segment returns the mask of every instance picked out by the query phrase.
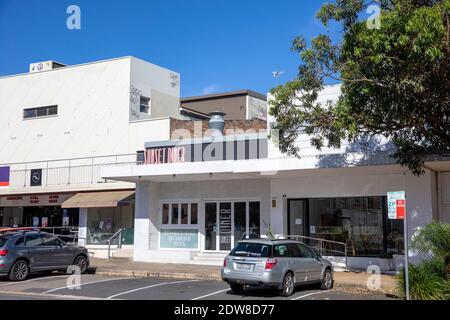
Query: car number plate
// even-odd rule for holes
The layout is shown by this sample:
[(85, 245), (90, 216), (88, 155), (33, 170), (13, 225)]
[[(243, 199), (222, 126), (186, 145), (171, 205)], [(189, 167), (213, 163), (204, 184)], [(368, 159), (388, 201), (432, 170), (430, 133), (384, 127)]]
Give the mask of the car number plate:
[(253, 265), (249, 264), (244, 264), (238, 263), (237, 265), (237, 269), (241, 270), (252, 271), (253, 269)]

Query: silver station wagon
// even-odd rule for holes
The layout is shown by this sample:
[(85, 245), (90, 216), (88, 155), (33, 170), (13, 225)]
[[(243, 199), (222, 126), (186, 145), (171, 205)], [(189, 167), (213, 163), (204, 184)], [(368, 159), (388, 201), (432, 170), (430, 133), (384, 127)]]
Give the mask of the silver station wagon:
[(228, 283), (234, 293), (240, 294), (244, 292), (245, 286), (255, 286), (279, 289), (281, 296), (289, 296), (293, 294), (296, 285), (303, 284), (310, 284), (315, 283), (320, 284), (320, 288), (326, 290), (332, 289), (334, 281), (332, 264), (327, 260), (322, 258), (314, 251), (306, 245), (300, 242), (292, 240), (283, 240), (254, 239), (250, 240), (239, 241), (235, 247), (225, 259), (221, 273), (222, 280)]

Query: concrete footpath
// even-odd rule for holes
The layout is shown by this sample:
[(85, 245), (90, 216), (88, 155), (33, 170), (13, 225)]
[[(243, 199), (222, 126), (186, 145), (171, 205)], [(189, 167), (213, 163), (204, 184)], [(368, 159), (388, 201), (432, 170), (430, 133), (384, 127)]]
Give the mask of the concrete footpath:
[[(215, 280), (220, 281), (220, 266), (214, 266), (187, 264), (153, 263), (135, 262), (125, 259), (114, 258), (113, 260), (91, 258), (91, 271), (99, 275), (130, 277), (144, 277), (168, 279), (186, 279)], [(367, 282), (370, 275), (364, 272), (335, 272), (334, 278), (335, 280), (335, 287), (340, 288), (350, 288), (362, 290), (367, 290)], [(382, 274), (380, 277), (380, 292), (394, 295), (397, 283), (395, 276)]]

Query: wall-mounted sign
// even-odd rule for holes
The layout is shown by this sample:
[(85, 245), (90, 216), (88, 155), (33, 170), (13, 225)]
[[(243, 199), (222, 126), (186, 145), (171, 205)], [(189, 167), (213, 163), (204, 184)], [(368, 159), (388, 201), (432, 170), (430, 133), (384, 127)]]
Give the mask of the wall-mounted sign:
[(16, 207), (39, 206), (58, 206), (68, 199), (74, 195), (72, 194), (44, 194), (42, 195), (26, 195), (28, 196), (22, 195), (18, 196), (14, 195), (6, 196), (0, 196), (0, 207)]
[(394, 192), (388, 192), (387, 194), (388, 210), (388, 218), (391, 219), (405, 219), (406, 210), (405, 209), (406, 203), (405, 192), (403, 191), (398, 191)]
[(160, 148), (155, 148), (147, 149), (144, 153), (144, 164), (152, 164), (175, 163), (181, 163), (185, 162), (185, 147), (162, 147)]
[(33, 169), (31, 170), (30, 179), (30, 186), (41, 186), (42, 184), (42, 169)]
[(160, 248), (183, 249), (198, 249), (198, 229), (160, 229)]
[(9, 187), (10, 183), (10, 167), (6, 166), (7, 167), (0, 167), (0, 187)]
[(33, 217), (32, 221), (33, 227), (39, 227), (39, 217)]

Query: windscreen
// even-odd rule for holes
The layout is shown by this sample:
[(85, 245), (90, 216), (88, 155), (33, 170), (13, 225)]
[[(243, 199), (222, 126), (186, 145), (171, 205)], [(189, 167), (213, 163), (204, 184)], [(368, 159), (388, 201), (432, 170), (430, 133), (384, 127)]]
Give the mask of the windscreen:
[(246, 242), (242, 243), (238, 243), (236, 247), (234, 248), (230, 254), (230, 255), (234, 256), (257, 257), (261, 257), (266, 258), (270, 256), (271, 250), (271, 246), (266, 244), (258, 243), (249, 243)]

